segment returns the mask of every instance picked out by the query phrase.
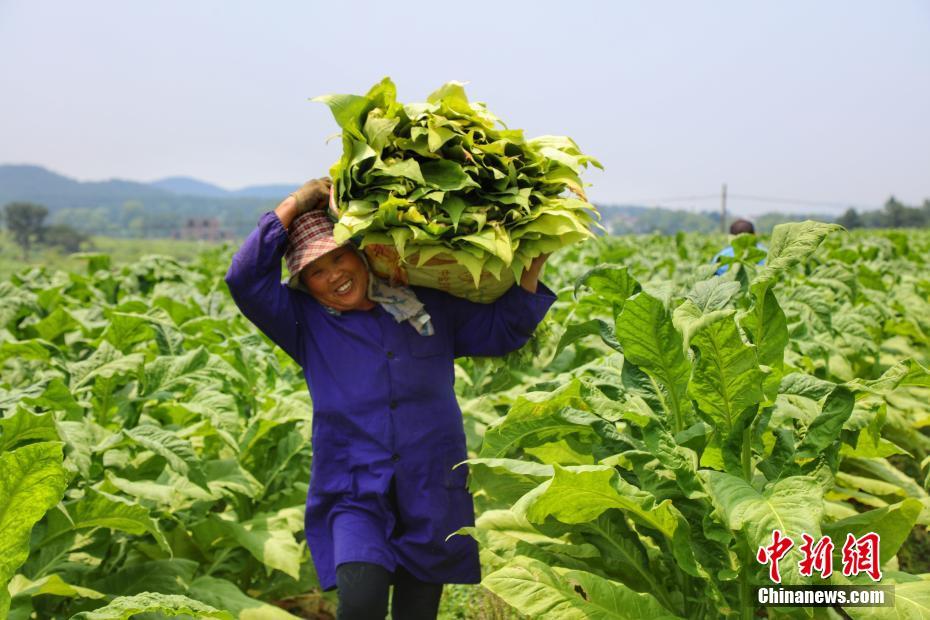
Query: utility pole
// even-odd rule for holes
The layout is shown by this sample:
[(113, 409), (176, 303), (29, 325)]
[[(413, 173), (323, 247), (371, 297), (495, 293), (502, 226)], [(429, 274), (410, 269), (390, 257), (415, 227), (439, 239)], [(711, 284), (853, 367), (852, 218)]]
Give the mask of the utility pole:
[(727, 211), (726, 207), (727, 193), (727, 186), (725, 182), (722, 186), (721, 199), (721, 216), (720, 221), (721, 233), (726, 234), (726, 227)]

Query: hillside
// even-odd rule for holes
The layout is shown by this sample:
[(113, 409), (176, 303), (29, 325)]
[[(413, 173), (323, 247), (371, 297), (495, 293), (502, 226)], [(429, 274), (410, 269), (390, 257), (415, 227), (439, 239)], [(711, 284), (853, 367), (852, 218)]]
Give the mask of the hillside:
[[(15, 201), (35, 202), (49, 208), (49, 223), (66, 223), (84, 232), (121, 237), (169, 237), (190, 217), (219, 218), (223, 227), (236, 236), (243, 236), (252, 229), (261, 213), (273, 207), (281, 197), (293, 189), (288, 186), (259, 186), (230, 191), (192, 179), (167, 179), (151, 184), (116, 179), (97, 182), (81, 182), (38, 166), (24, 165), (0, 165), (0, 205)], [(214, 195), (209, 195), (212, 186)]]
[[(26, 165), (0, 165), (0, 205), (15, 201), (34, 202), (46, 206), (50, 210), (49, 223), (66, 223), (84, 232), (119, 237), (169, 238), (190, 218), (217, 218), (224, 229), (236, 237), (243, 237), (253, 229), (260, 214), (270, 209), (284, 196), (295, 189), (296, 185), (262, 185), (230, 190), (191, 177), (177, 176), (146, 183), (115, 179), (97, 182), (81, 182), (38, 166)], [(647, 233), (672, 234), (679, 232), (715, 232), (719, 230), (719, 213), (715, 211), (700, 212), (633, 205), (598, 204), (604, 227), (612, 234)], [(802, 215), (768, 214), (756, 218), (757, 230), (767, 232), (777, 223), (809, 218), (830, 221), (832, 217), (821, 214)]]

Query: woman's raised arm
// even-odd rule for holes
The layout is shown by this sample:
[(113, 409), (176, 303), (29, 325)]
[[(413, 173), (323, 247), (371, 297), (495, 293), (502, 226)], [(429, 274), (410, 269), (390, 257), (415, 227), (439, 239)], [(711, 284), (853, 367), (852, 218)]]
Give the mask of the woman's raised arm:
[(286, 229), (297, 215), (296, 199), (289, 195), (277, 208), (262, 215), (257, 228), (250, 233), (233, 258), (225, 279), (233, 299), (244, 315), (300, 365), (298, 341), (299, 325), (294, 297), (297, 293), (281, 282), (281, 264), (288, 240)]

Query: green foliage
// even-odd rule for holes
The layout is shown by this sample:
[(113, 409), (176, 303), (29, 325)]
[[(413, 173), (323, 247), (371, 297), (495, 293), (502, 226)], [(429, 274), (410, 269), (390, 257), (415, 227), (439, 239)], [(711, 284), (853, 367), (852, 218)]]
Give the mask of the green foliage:
[[(886, 581), (915, 592), (896, 603), (898, 614), (912, 613), (924, 603), (919, 578), (895, 571), (898, 553), (911, 531), (929, 525), (927, 412), (930, 350), (925, 312), (930, 311), (930, 283), (924, 267), (930, 240), (924, 233), (840, 236), (835, 225), (804, 222), (775, 227), (764, 267), (751, 244), (741, 244), (727, 276), (713, 277), (713, 267), (680, 257), (710, 257), (716, 250), (713, 240), (698, 237), (601, 239), (595, 246), (566, 253), (555, 260), (561, 294), (551, 316), (558, 329), (538, 367), (522, 380), (536, 391), (491, 399), (498, 418), (487, 415), (481, 458), (471, 460), (472, 487), (485, 511), (469, 534), (477, 538), (490, 571), (483, 583), (521, 611), (566, 613), (596, 600), (571, 571), (584, 571), (602, 578), (596, 596), (636, 594), (655, 608), (644, 615), (697, 618), (751, 617), (757, 613), (753, 587), (768, 582), (768, 570), (755, 560), (758, 548), (769, 543), (774, 528), (799, 542), (801, 533), (844, 540), (847, 533), (880, 532)], [(799, 575), (797, 544), (779, 565), (784, 583), (824, 583)], [(896, 453), (910, 460), (909, 474), (892, 466), (885, 457)], [(850, 607), (850, 616), (870, 617)], [(840, 574), (827, 582), (847, 583)]]
[[(221, 280), (229, 255), (203, 252), (195, 264), (185, 265), (167, 257), (145, 257), (129, 265), (114, 267), (106, 255), (86, 255), (84, 272), (63, 273), (40, 270), (15, 275), (0, 285), (0, 365), (4, 370), (0, 389), (0, 470), (10, 486), (0, 485), (0, 545), (8, 562), (0, 571), (3, 586), (10, 580), (14, 617), (68, 617), (123, 617), (143, 613), (228, 617), (227, 611), (262, 617), (293, 617), (266, 602), (311, 592), (316, 584), (302, 532), (307, 480), (311, 407), (300, 371), (238, 313)], [(14, 475), (32, 483), (15, 485)], [(220, 604), (212, 612), (200, 603)]]
[[(313, 99), (328, 105), (342, 131), (343, 155), (331, 170), (339, 216), (334, 235), (338, 241), (360, 236), (362, 247), (371, 244), (392, 244), (402, 259), (416, 257), (418, 265), (440, 252), (448, 252), (472, 274), (476, 287), (484, 269), (498, 277), (502, 269), (511, 269), (517, 279), (534, 257), (591, 236), (593, 206), (587, 203), (579, 173), (590, 164), (601, 167), (596, 160), (583, 154), (571, 139), (555, 135), (525, 139), (521, 130), (509, 130), (481, 103), (468, 101), (462, 83), (449, 82), (430, 95), (425, 103), (402, 104), (397, 101), (395, 84), (387, 77), (363, 95), (326, 95)], [(567, 189), (579, 198), (562, 196)]]
[[(65, 473), (61, 465), (62, 458), (61, 445), (57, 443), (44, 442), (24, 446), (18, 449), (0, 453), (0, 615), (5, 617), (10, 603), (7, 585), (29, 554), (29, 536), (33, 527), (51, 507), (59, 501), (65, 489)], [(5, 436), (10, 429), (4, 429)]]
[(5, 205), (3, 214), (6, 226), (15, 241), (21, 248), (24, 259), (28, 259), (30, 247), (36, 240), (41, 238), (43, 223), (48, 211), (44, 206), (27, 202), (12, 202)]
[[(460, 533), (476, 537), (482, 550), (485, 586), (468, 590), (468, 604), (453, 617), (752, 617), (752, 587), (768, 580), (754, 553), (776, 526), (790, 536), (880, 532), (884, 580), (896, 586), (896, 613), (918, 617), (927, 606), (925, 566), (898, 571), (916, 533), (930, 526), (930, 414), (930, 280), (926, 269), (930, 238), (921, 232), (840, 233), (826, 224), (795, 223), (774, 233), (766, 266), (742, 246), (726, 276), (712, 277), (716, 239), (702, 236), (601, 238), (554, 255), (542, 280), (559, 293), (545, 330), (538, 332), (530, 356), (459, 360), (456, 383), (471, 452), (470, 477), (479, 514), (476, 526)], [(15, 274), (0, 284), (0, 510), (0, 574), (12, 618), (127, 617), (133, 614), (284, 618), (307, 609), (332, 611), (331, 595), (321, 595), (302, 535), (312, 409), (300, 370), (238, 313), (222, 284), (230, 249), (217, 248), (186, 263), (162, 255), (123, 260), (89, 252), (68, 273), (40, 267)], [(785, 582), (821, 583), (798, 576), (796, 548), (780, 564)], [(866, 608), (847, 608), (849, 617), (877, 617)], [(444, 610), (466, 591), (451, 587)]]

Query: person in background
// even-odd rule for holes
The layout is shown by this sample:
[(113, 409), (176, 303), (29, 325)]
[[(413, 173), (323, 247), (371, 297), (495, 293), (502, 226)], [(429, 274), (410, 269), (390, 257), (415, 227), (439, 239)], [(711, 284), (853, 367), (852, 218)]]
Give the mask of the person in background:
[[(444, 583), (479, 583), (480, 567), (476, 540), (468, 536), (449, 536), (458, 529), (474, 525), (473, 501), (466, 485), (467, 466), (454, 467), (467, 458), (462, 415), (454, 391), (454, 358), (461, 356), (501, 356), (524, 345), (557, 297), (537, 279), (547, 255), (537, 257), (515, 285), (492, 304), (473, 303), (431, 288), (392, 286), (370, 272), (364, 254), (333, 238), (333, 225), (325, 210), (330, 194), (329, 178), (310, 181), (262, 217), (233, 258), (225, 279), (233, 299), (243, 314), (302, 367), (313, 404), (311, 441), (313, 452), (305, 517), (305, 534), (322, 589), (338, 588), (338, 620), (385, 618), (392, 583), (392, 617), (410, 619), (435, 619)], [(282, 256), (291, 275), (286, 284), (281, 282)]]
[[(737, 219), (730, 225), (730, 234), (734, 236), (742, 234), (749, 234), (755, 236), (755, 231), (754, 226), (750, 221), (743, 219)], [(720, 257), (735, 257), (735, 252), (732, 245), (728, 245), (715, 255), (711, 261), (713, 264), (720, 262)], [(723, 264), (714, 274), (720, 276), (726, 273), (729, 268), (729, 264)], [(755, 245), (760, 249), (765, 250), (768, 249), (760, 242)], [(762, 266), (765, 262), (765, 258), (757, 263)]]

